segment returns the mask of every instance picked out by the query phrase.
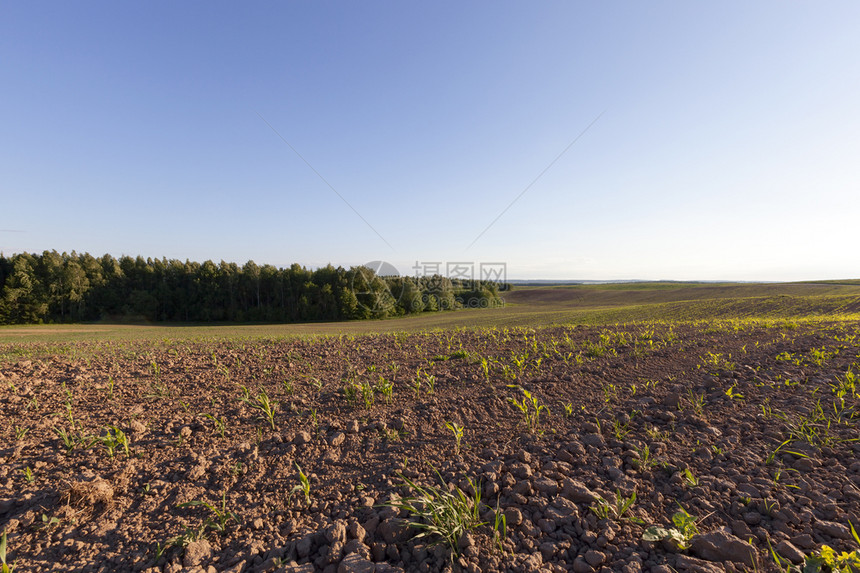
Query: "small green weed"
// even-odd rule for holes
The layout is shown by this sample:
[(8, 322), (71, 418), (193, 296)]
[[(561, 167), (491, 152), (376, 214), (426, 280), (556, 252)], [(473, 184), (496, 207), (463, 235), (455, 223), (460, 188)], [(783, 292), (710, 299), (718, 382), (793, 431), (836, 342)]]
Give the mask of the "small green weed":
[(250, 407), (259, 411), (263, 414), (260, 419), (268, 422), (272, 430), (276, 429), (274, 418), (276, 410), (277, 410), (278, 402), (270, 400), (265, 390), (261, 388), (255, 400), (252, 400), (248, 397), (243, 396), (241, 400), (250, 406)]
[(536, 397), (527, 390), (518, 385), (510, 385), (507, 387), (519, 389), (522, 393), (523, 397), (521, 401), (518, 401), (514, 398), (508, 398), (508, 401), (515, 405), (522, 414), (524, 422), (529, 432), (533, 433), (537, 431), (539, 425), (541, 412), (548, 411), (545, 405), (541, 405)]
[(595, 503), (588, 508), (600, 519), (615, 519), (624, 520), (639, 524), (644, 523), (640, 518), (626, 515), (636, 501), (636, 492), (633, 492), (628, 498), (621, 495), (620, 490), (616, 490), (615, 501), (611, 502), (599, 496)]
[[(389, 502), (383, 505), (406, 511), (419, 519), (409, 522), (410, 527), (422, 530), (415, 538), (429, 537), (429, 543), (437, 543), (434, 537), (440, 538), (452, 551), (452, 558), (459, 553), (458, 541), (463, 534), (484, 525), (479, 518), (481, 491), (480, 485), (467, 478), (474, 495), (469, 497), (455, 485), (451, 490), (437, 470), (437, 476), (441, 483), (441, 487), (419, 485), (400, 474), (406, 485), (414, 491), (417, 495)], [(498, 519), (495, 526), (499, 526)]]
[(379, 374), (379, 379), (376, 385), (376, 390), (380, 392), (383, 396), (383, 400), (386, 404), (390, 404), (392, 400), (394, 385), (392, 381), (386, 380)]
[(699, 416), (703, 416), (705, 409), (705, 397), (704, 393), (695, 394), (692, 389), (688, 389), (687, 398), (689, 404), (694, 413)]
[(125, 433), (119, 428), (113, 425), (109, 425), (104, 427), (106, 434), (98, 439), (107, 450), (110, 458), (113, 458), (117, 449), (122, 448), (128, 458), (130, 454), (129, 449), (129, 441)]
[[(807, 556), (802, 573), (817, 573), (830, 571), (836, 573), (853, 573), (860, 570), (860, 550), (855, 550), (849, 553), (845, 551), (838, 553), (828, 545), (823, 545), (815, 554)], [(849, 522), (850, 529), (852, 536), (860, 547), (860, 538), (852, 523)]]
[(496, 545), (500, 553), (504, 554), (504, 542), (507, 536), (507, 528), (506, 517), (504, 513), (500, 511), (498, 499), (497, 501), (496, 508), (494, 513), (493, 538)]
[(652, 469), (658, 463), (651, 453), (649, 445), (646, 445), (639, 447), (634, 446), (634, 449), (639, 457), (639, 459), (634, 461), (635, 467), (641, 471), (646, 471)]
[(630, 434), (629, 421), (622, 423), (620, 420), (616, 419), (613, 422), (613, 434), (618, 441), (622, 441)]
[(225, 421), (223, 417), (219, 418), (214, 416), (213, 414), (205, 413), (204, 417), (211, 420), (214, 424), (214, 428), (213, 433), (218, 433), (224, 439), (226, 435), (226, 425)]
[(212, 515), (206, 518), (201, 528), (203, 531), (210, 530), (222, 533), (226, 531), (227, 525), (230, 521), (239, 522), (239, 518), (234, 512), (227, 510), (226, 503), (226, 492), (223, 492), (220, 508), (207, 502), (198, 500), (182, 503), (177, 506), (181, 508), (188, 507), (202, 506), (208, 509)]
[(651, 526), (647, 528), (643, 534), (642, 539), (646, 541), (658, 542), (664, 540), (670, 540), (676, 542), (680, 549), (685, 550), (689, 548), (692, 538), (699, 533), (696, 523), (698, 519), (687, 512), (684, 508), (679, 505), (679, 511), (672, 515), (673, 528), (665, 528), (657, 526)]
[(689, 468), (685, 468), (682, 475), (684, 482), (687, 487), (695, 487), (699, 485), (699, 478), (695, 476)]
[(724, 391), (726, 396), (733, 400), (743, 400), (745, 396), (741, 393), (733, 391), (737, 384), (733, 384), (733, 385)]

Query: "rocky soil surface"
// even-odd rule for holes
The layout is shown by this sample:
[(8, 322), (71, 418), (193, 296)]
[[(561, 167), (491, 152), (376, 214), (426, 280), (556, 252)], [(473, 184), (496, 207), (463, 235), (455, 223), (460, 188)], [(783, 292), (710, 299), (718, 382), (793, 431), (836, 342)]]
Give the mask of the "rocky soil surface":
[[(778, 571), (771, 549), (787, 564), (799, 564), (826, 545), (840, 551), (856, 550), (849, 523), (860, 526), (860, 393), (859, 324), (717, 323), (472, 331), (295, 340), (172, 341), (2, 345), (0, 368), (0, 527), (8, 536), (8, 560), (21, 571), (282, 572), (508, 571), (641, 572)], [(426, 511), (432, 504), (408, 501), (423, 492), (460, 501), (474, 520), (445, 541), (415, 525), (426, 522), (402, 504)]]

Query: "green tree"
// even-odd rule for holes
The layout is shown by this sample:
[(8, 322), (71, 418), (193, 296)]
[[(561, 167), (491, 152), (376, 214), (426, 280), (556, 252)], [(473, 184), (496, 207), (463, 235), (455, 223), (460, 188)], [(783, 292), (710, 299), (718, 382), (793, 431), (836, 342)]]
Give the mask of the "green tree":
[(12, 272), (4, 287), (3, 298), (3, 312), (8, 323), (42, 323), (46, 317), (48, 312), (48, 303), (43, 300), (39, 293), (38, 282), (34, 268), (37, 262), (32, 255), (24, 253), (13, 258), (12, 265)]
[(66, 258), (62, 269), (63, 285), (63, 297), (68, 304), (69, 314), (72, 321), (79, 321), (82, 319), (85, 296), (90, 287), (90, 282), (84, 269), (79, 262), (78, 258), (73, 253), (71, 257)]

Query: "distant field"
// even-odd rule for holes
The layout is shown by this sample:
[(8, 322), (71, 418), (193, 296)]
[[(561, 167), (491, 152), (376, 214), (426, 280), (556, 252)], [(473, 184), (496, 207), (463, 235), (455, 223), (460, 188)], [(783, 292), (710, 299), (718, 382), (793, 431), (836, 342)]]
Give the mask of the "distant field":
[(503, 295), (508, 304), (503, 308), (431, 313), (413, 317), (373, 321), (272, 325), (210, 325), (141, 325), (93, 324), (21, 326), (0, 327), (0, 343), (85, 341), (112, 339), (162, 339), (321, 336), (402, 331), (409, 332), (463, 328), (534, 326), (557, 324), (610, 324), (652, 320), (771, 319), (860, 319), (860, 281), (843, 280), (812, 283), (694, 283), (654, 282), (590, 285), (521, 287)]

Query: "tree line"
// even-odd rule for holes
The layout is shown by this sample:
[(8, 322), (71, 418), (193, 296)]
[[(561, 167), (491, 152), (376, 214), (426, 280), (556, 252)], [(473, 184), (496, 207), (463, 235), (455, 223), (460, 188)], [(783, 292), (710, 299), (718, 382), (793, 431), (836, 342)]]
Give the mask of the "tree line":
[(196, 262), (123, 256), (118, 259), (106, 254), (98, 258), (86, 253), (46, 251), (41, 254), (22, 253), (6, 257), (0, 253), (0, 324), (20, 324), (98, 321), (207, 322), (303, 322), (379, 318), (467, 307), (490, 307), (504, 304), (498, 293), (504, 285), (486, 281), (458, 281), (437, 275), (422, 277), (384, 277), (365, 267), (344, 268), (331, 266), (310, 270), (297, 264), (284, 268), (248, 262), (241, 266), (233, 263)]

